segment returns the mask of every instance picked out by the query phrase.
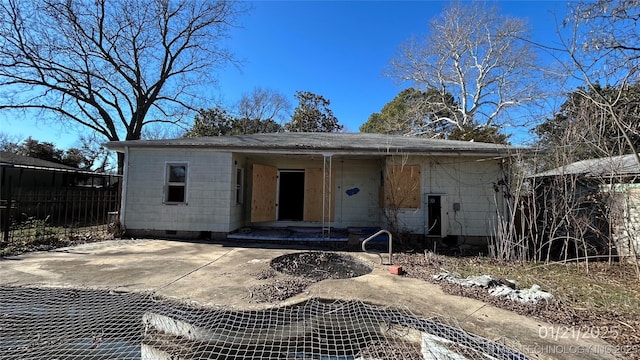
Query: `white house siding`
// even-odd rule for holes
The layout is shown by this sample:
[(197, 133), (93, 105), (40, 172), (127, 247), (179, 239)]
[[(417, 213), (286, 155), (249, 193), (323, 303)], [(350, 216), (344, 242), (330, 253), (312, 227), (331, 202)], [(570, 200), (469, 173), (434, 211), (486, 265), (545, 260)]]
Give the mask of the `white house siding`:
[(612, 191), (614, 195), (620, 195), (612, 197), (616, 203), (612, 203), (612, 211), (611, 213), (613, 229), (613, 239), (616, 245), (618, 254), (622, 256), (640, 256), (640, 184), (615, 184), (612, 186), (602, 186), (603, 192), (607, 192)]
[[(200, 149), (194, 150), (171, 148), (131, 148), (128, 157), (127, 182), (124, 226), (128, 229), (137, 230), (152, 230), (229, 232), (230, 212), (227, 204), (231, 203), (232, 192), (230, 192), (233, 167), (231, 154)], [(166, 163), (188, 163), (187, 186), (187, 204), (178, 204), (174, 205), (164, 204), (164, 192)]]
[(619, 254), (625, 256), (640, 256), (640, 187), (636, 184), (628, 184), (630, 188), (627, 192), (624, 221), (624, 229), (622, 229), (620, 240), (617, 245)]
[(372, 160), (346, 160), (333, 162), (337, 171), (336, 182), (336, 226), (341, 227), (357, 226), (358, 227), (378, 227), (383, 225), (381, 221), (381, 208), (379, 204), (379, 191), (381, 183), (381, 161), (377, 159)]
[[(427, 216), (425, 203), (427, 194), (443, 195), (442, 204), (446, 218), (444, 231), (446, 235), (454, 235), (464, 237), (487, 237), (495, 231), (495, 221), (498, 209), (502, 207), (503, 195), (494, 191), (494, 184), (504, 177), (499, 160), (485, 160), (481, 161), (477, 158), (453, 157), (411, 157), (402, 161), (408, 165), (421, 165), (422, 185), (422, 201), (420, 209), (401, 209), (400, 218), (404, 227), (411, 232), (425, 234)], [(454, 203), (459, 204), (459, 211), (454, 211)]]
[[(159, 230), (225, 233), (250, 225), (252, 167), (254, 163), (273, 166), (282, 169), (323, 168), (323, 155), (299, 157), (258, 154), (230, 153), (204, 149), (158, 148), (133, 148), (129, 150), (124, 224), (127, 229), (138, 230)], [(503, 177), (499, 160), (479, 161), (475, 158), (443, 157), (410, 157), (401, 159), (402, 163), (420, 166), (422, 202), (419, 209), (400, 209), (400, 219), (405, 230), (424, 235), (427, 216), (425, 202), (427, 194), (442, 194), (446, 219), (444, 233), (448, 235), (475, 237), (485, 237), (493, 233), (496, 214), (496, 200), (501, 203), (503, 195), (494, 193), (494, 185)], [(335, 180), (333, 187), (335, 198), (334, 221), (328, 224), (335, 227), (385, 227), (385, 220), (379, 203), (383, 158), (343, 158), (335, 156), (331, 159)], [(166, 163), (188, 163), (187, 204), (169, 205), (164, 203), (164, 192)], [(236, 168), (244, 168), (244, 202), (236, 205)], [(275, 222), (260, 225), (298, 225), (320, 226), (319, 222)], [(461, 204), (458, 211), (453, 210), (453, 203)]]

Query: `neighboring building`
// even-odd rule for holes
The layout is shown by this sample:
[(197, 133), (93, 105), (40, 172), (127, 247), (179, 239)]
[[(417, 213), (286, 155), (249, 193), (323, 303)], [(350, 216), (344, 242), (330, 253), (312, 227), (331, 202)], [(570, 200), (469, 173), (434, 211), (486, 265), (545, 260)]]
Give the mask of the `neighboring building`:
[(106, 147), (125, 154), (125, 162), (120, 219), (122, 227), (130, 234), (146, 235), (205, 236), (220, 239), (237, 230), (249, 231), (250, 227), (308, 227), (322, 230), (388, 226), (387, 218), (395, 218), (401, 231), (440, 238), (448, 237), (459, 242), (483, 240), (495, 233), (497, 215), (503, 211), (505, 197), (497, 192), (498, 184), (508, 176), (508, 158), (518, 148), (502, 145), (359, 133), (273, 133), (236, 136), (209, 137), (168, 140), (109, 142)]
[(84, 171), (80, 169), (57, 163), (40, 159), (16, 154), (8, 152), (0, 151), (0, 179), (4, 195), (8, 190), (10, 181), (12, 189), (20, 188), (24, 189), (47, 188), (57, 188), (73, 186), (104, 187), (111, 186), (118, 181), (118, 177), (107, 174), (96, 173), (91, 171)]
[[(536, 182), (535, 186), (540, 193), (551, 188), (562, 188), (562, 191), (573, 191), (574, 212), (591, 213), (590, 228), (605, 237), (610, 238), (615, 246), (616, 255), (627, 256), (640, 256), (640, 166), (634, 153), (620, 156), (583, 160), (537, 174), (532, 177)], [(609, 239), (604, 239), (599, 245), (609, 246)]]

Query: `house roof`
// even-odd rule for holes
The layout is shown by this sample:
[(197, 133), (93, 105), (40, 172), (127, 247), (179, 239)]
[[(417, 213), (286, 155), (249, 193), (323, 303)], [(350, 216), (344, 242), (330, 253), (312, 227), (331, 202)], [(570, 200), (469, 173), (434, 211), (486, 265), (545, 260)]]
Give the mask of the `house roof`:
[(579, 161), (560, 167), (536, 174), (532, 177), (560, 176), (561, 175), (577, 175), (579, 174), (591, 177), (606, 176), (604, 177), (615, 176), (623, 176), (636, 175), (640, 174), (640, 167), (633, 153), (627, 155), (590, 159)]
[(38, 170), (63, 172), (67, 172), (92, 175), (97, 175), (102, 176), (108, 174), (104, 174), (83, 170), (66, 165), (49, 161), (31, 157), (15, 154), (10, 152), (0, 151), (0, 167), (10, 167), (31, 169)]
[(365, 154), (398, 153), (408, 154), (415, 153), (467, 153), (477, 155), (508, 155), (514, 151), (527, 149), (504, 145), (474, 142), (431, 139), (404, 136), (366, 133), (310, 133), (285, 132), (281, 133), (268, 133), (245, 135), (209, 137), (183, 138), (167, 140), (143, 140), (110, 142), (106, 144), (107, 148), (123, 152), (125, 147), (178, 147), (222, 149), (232, 151), (258, 151), (267, 153), (274, 152), (305, 153), (322, 151), (343, 154), (351, 154), (360, 153)]
[(79, 169), (62, 164), (40, 159), (16, 154), (10, 152), (0, 151), (0, 165), (9, 165), (27, 167), (47, 169), (58, 169), (77, 170)]

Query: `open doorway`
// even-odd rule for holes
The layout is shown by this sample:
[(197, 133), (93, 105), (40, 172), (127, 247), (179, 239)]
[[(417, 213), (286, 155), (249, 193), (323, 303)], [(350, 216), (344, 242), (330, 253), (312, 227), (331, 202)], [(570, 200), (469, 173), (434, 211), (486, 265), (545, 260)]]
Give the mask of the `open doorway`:
[(427, 195), (427, 206), (428, 222), (427, 221), (428, 228), (428, 235), (441, 237), (443, 228), (442, 223), (442, 197), (438, 195)]
[(278, 180), (279, 180), (278, 191), (278, 221), (303, 221), (304, 205), (304, 197), (305, 189), (304, 184), (305, 174), (304, 170), (280, 170)]

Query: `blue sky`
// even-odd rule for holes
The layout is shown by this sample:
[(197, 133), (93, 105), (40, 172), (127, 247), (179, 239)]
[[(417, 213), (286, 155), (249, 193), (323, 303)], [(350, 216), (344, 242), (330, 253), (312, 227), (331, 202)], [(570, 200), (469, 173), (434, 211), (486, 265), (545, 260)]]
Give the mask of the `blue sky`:
[[(429, 21), (441, 12), (448, 2), (430, 1), (259, 1), (253, 3), (253, 9), (240, 18), (241, 27), (232, 30), (228, 46), (242, 63), (240, 68), (229, 66), (218, 73), (219, 83), (206, 91), (210, 96), (221, 101), (223, 106), (235, 103), (243, 93), (249, 92), (256, 86), (274, 89), (287, 96), (295, 108), (294, 92), (298, 90), (309, 91), (322, 95), (331, 101), (330, 108), (348, 131), (357, 132), (359, 126), (398, 94), (408, 84), (398, 84), (383, 75), (383, 71), (401, 43), (413, 36), (427, 33)], [(556, 41), (556, 17), (561, 19), (565, 12), (566, 1), (497, 1), (497, 5), (505, 14), (527, 19), (535, 41), (551, 44)], [(76, 145), (79, 129), (72, 126), (62, 126), (58, 123), (38, 121), (32, 118), (16, 118), (4, 117), (0, 123), (0, 131), (20, 140), (30, 136), (38, 140), (54, 142), (58, 147), (65, 148)]]

